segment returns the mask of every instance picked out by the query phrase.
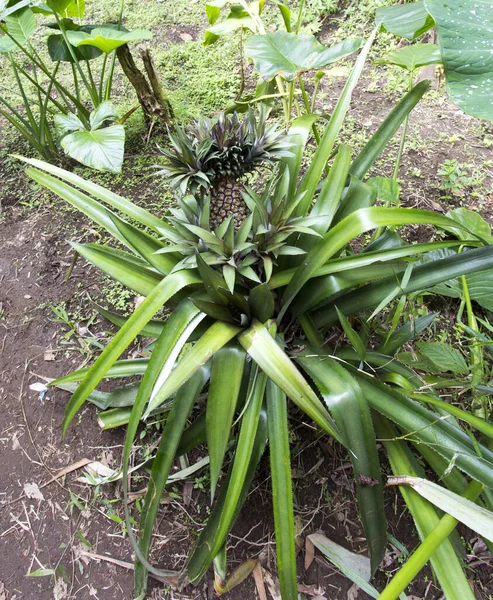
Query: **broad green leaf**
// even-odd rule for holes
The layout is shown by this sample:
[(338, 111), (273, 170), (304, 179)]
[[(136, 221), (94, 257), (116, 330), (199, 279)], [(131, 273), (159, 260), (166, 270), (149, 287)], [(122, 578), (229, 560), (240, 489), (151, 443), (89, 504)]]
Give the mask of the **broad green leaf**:
[(458, 0), (425, 0), (425, 7), (435, 20), (440, 50), (444, 67), (448, 93), (452, 101), (463, 111), (478, 118), (493, 121), (493, 106), (491, 99), (493, 92), (493, 29), (491, 21), (491, 4), (487, 1), (477, 2)]
[(387, 147), (389, 142), (407, 117), (426, 92), (430, 84), (429, 80), (424, 80), (417, 84), (413, 89), (406, 93), (396, 106), (392, 110), (378, 129), (352, 163), (349, 171), (351, 175), (361, 180), (373, 165), (377, 158)]
[(6, 0), (0, 0), (0, 21), (5, 21), (6, 17), (9, 15), (19, 11), (24, 8), (29, 6), (31, 4), (31, 0), (21, 0), (13, 3)]
[(10, 52), (16, 48), (16, 45), (14, 41), (10, 39), (7, 35), (0, 35), (0, 54)]
[(69, 41), (73, 46), (78, 47), (82, 45), (87, 45), (94, 46), (103, 52), (108, 54), (125, 44), (134, 41), (152, 39), (152, 32), (145, 30), (128, 31), (123, 28), (118, 29), (118, 26), (107, 26), (96, 27), (89, 32), (77, 31), (68, 31), (67, 36)]
[(212, 513), (205, 528), (202, 530), (185, 570), (187, 576), (191, 582), (197, 582), (203, 575), (223, 545), (227, 535), (231, 528), (241, 506), (245, 499), (257, 465), (264, 448), (267, 437), (265, 415), (263, 415), (262, 406), (267, 378), (265, 374), (254, 367), (251, 374), (247, 397), (246, 407), (242, 420), (233, 464), (228, 479), (224, 482)]
[(216, 22), (220, 14), (221, 10), (230, 0), (212, 0), (206, 3), (205, 8), (209, 24), (212, 25)]
[[(360, 385), (371, 408), (379, 412), (395, 423), (406, 432), (411, 433), (413, 437), (430, 446), (438, 453), (449, 461), (455, 460), (455, 465), (460, 469), (478, 481), (489, 487), (493, 487), (493, 453), (485, 446), (477, 442), (473, 443), (469, 436), (450, 422), (439, 413), (433, 412), (402, 394), (370, 377), (347, 366)], [(476, 448), (479, 448), (482, 456), (478, 456)]]
[(466, 525), (475, 532), (491, 541), (493, 538), (493, 513), (481, 507), (467, 499), (445, 488), (423, 478), (407, 476), (389, 477), (388, 483), (395, 485), (409, 485), (419, 494), (433, 504), (459, 521)]
[(146, 418), (153, 409), (157, 407), (179, 388), (203, 365), (219, 350), (239, 333), (241, 329), (229, 323), (223, 322), (215, 322), (198, 341), (194, 346), (178, 363), (175, 368), (155, 393), (147, 408), (144, 418)]
[[(140, 524), (139, 547), (144, 556), (148, 557), (154, 526), (158, 513), (164, 488), (168, 479), (186, 423), (193, 406), (207, 379), (206, 369), (201, 369), (185, 383), (177, 393), (170, 412), (166, 420), (158, 450), (153, 462), (143, 507), (140, 517)], [(138, 595), (146, 590), (146, 573), (137, 557), (135, 568), (135, 590)]]
[(111, 101), (105, 101), (100, 104), (91, 112), (89, 120), (91, 129), (95, 130), (103, 127), (105, 121), (113, 121), (117, 119), (117, 112), (114, 106)]
[(74, 250), (108, 275), (139, 294), (146, 296), (151, 293), (163, 278), (153, 271), (144, 267), (133, 259), (132, 255), (121, 251), (117, 251), (107, 246), (100, 246), (96, 244), (81, 244), (71, 243)]
[(240, 390), (246, 355), (242, 348), (231, 345), (221, 349), (212, 357), (211, 375), (206, 410), (206, 420), (207, 442), (210, 460), (211, 494), (212, 499), (214, 498), (216, 487), (220, 474), (228, 442), (231, 435), (231, 428)]
[[(314, 276), (317, 270), (323, 266), (335, 253), (357, 236), (367, 231), (383, 226), (394, 226), (417, 223), (433, 224), (439, 226), (440, 224), (449, 225), (450, 219), (431, 212), (412, 209), (406, 209), (371, 207), (354, 212), (340, 222), (327, 233), (322, 240), (318, 241), (303, 261), (302, 265), (298, 268), (283, 294), (282, 301), (283, 307), (278, 316), (278, 323), (282, 319), (292, 301), (306, 282)], [(344, 314), (348, 314), (344, 306), (338, 306)]]
[(232, 15), (225, 20), (208, 28), (205, 33), (204, 44), (206, 46), (213, 44), (221, 36), (227, 35), (239, 29), (247, 29), (255, 32), (255, 24), (251, 17), (247, 16), (236, 17)]
[[(359, 385), (344, 368), (320, 349), (310, 347), (307, 351), (307, 356), (298, 357), (298, 361), (313, 379), (344, 438), (354, 470), (359, 506), (371, 559), (371, 570), (373, 574), (382, 560), (386, 546), (386, 524), (384, 512), (383, 492), (378, 455), (370, 410)], [(361, 479), (370, 478), (375, 485), (366, 485)]]
[[(466, 227), (469, 231), (473, 231), (480, 235), (486, 241), (493, 244), (493, 237), (491, 233), (491, 228), (487, 221), (477, 212), (461, 207), (447, 212), (446, 216)], [(454, 235), (459, 239), (463, 241), (468, 240), (467, 235), (463, 228), (450, 226), (442, 228)]]
[[(55, 34), (48, 37), (47, 42), (48, 50), (51, 60), (56, 62), (60, 61), (73, 63), (74, 59), (64, 39), (62, 34)], [(94, 47), (87, 46), (83, 46), (78, 48), (74, 47), (72, 49), (75, 56), (78, 61), (85, 60), (91, 60), (101, 55), (101, 51)]]
[(412, 40), (420, 36), (434, 26), (434, 21), (432, 17), (428, 12), (423, 1), (419, 1), (405, 4), (398, 4), (377, 8), (375, 20), (377, 26), (384, 30), (399, 36)]
[(37, 26), (36, 18), (31, 9), (26, 7), (20, 11), (9, 15), (5, 18), (6, 26), (9, 33), (15, 40), (16, 42), (22, 46), (26, 43), (36, 30)]
[(77, 5), (77, 0), (46, 0), (46, 6), (50, 8), (53, 11), (61, 16), (65, 16), (64, 14), (67, 9), (72, 5)]
[[(338, 307), (347, 316), (376, 306), (384, 299), (397, 291), (401, 294), (408, 294), (431, 289), (439, 283), (446, 282), (459, 276), (477, 273), (479, 278), (485, 271), (493, 269), (493, 248), (489, 245), (418, 266), (413, 268), (408, 284), (397, 289), (395, 276), (386, 278), (359, 288), (345, 295), (343, 305), (339, 300)], [(331, 306), (313, 312), (313, 319), (318, 327), (327, 325), (336, 321), (337, 317), (335, 307)]]
[(320, 69), (358, 50), (364, 44), (362, 39), (348, 39), (328, 48), (320, 44), (313, 35), (289, 33), (279, 30), (273, 33), (255, 35), (248, 39), (245, 48), (247, 57), (253, 59), (256, 68), (265, 80), (270, 80), (279, 75), (288, 81), (291, 81), (305, 71)]
[(399, 66), (411, 72), (418, 68), (428, 65), (442, 63), (438, 46), (434, 44), (419, 43), (415, 44), (391, 51), (375, 61), (376, 64), (389, 64)]
[[(452, 600), (474, 600), (474, 595), (450, 540), (445, 538), (429, 558), (446, 598)], [(382, 439), (388, 455), (393, 473), (413, 476), (424, 474), (421, 466), (395, 428), (386, 420), (378, 416), (374, 419), (377, 435)], [(408, 486), (401, 486), (400, 491), (414, 520), (421, 540), (425, 540), (433, 531), (439, 523), (440, 519), (434, 506), (416, 493)]]
[(65, 153), (72, 158), (85, 165), (100, 171), (106, 171), (114, 173), (120, 173), (124, 156), (125, 130), (123, 125), (116, 124), (102, 129), (75, 131), (66, 135), (61, 139), (60, 143)]
[(268, 319), (272, 318), (274, 311), (274, 301), (272, 292), (266, 283), (262, 283), (251, 290), (248, 299), (251, 311), (253, 316), (258, 319), (261, 323), (265, 323)]
[(378, 176), (369, 178), (365, 183), (376, 190), (377, 199), (381, 200), (388, 204), (392, 203), (396, 203), (399, 201), (400, 187), (396, 180), (389, 177)]
[(166, 277), (155, 287), (113, 338), (91, 368), (66, 407), (62, 430), (64, 434), (73, 418), (88, 396), (94, 389), (123, 352), (157, 311), (178, 291), (184, 287), (198, 282), (197, 278), (189, 272), (180, 272)]
[(251, 327), (238, 336), (238, 340), (256, 363), (281, 390), (300, 408), (309, 416), (325, 431), (343, 444), (341, 435), (332, 419), (322, 405), (313, 390), (293, 363), (270, 334), (267, 328), (260, 323), (254, 321)]
[[(79, 188), (90, 194), (99, 200), (109, 205), (142, 224), (150, 228), (161, 235), (166, 236), (175, 241), (180, 241), (180, 238), (172, 228), (163, 221), (148, 211), (138, 206), (134, 203), (111, 191), (98, 184), (83, 178), (69, 171), (60, 168), (56, 166), (40, 160), (32, 158), (27, 158), (14, 154), (15, 158), (59, 178), (64, 182)], [(55, 192), (63, 198), (61, 191)], [(69, 190), (68, 186), (61, 189)]]
[(372, 585), (368, 583), (371, 577), (371, 572), (370, 559), (364, 556), (349, 551), (320, 533), (316, 533), (308, 536), (308, 540), (338, 569), (359, 587), (373, 598), (377, 598), (379, 593)]
[(270, 379), (267, 383), (266, 393), (269, 435), (270, 460), (272, 481), (272, 498), (275, 526), (277, 566), (281, 593), (283, 600), (298, 600), (297, 578), (296, 571), (296, 555), (293, 504), (292, 479), (290, 460), (289, 435), (286, 396)]
[(469, 369), (462, 354), (455, 348), (446, 343), (432, 342), (418, 342), (417, 345), (426, 358), (432, 362), (440, 371), (450, 371), (456, 374), (469, 374)]
[(373, 31), (355, 62), (352, 70), (337, 103), (308, 169), (305, 174), (297, 190), (297, 194), (301, 199), (292, 216), (305, 216), (312, 204), (316, 190), (333, 149), (351, 102), (352, 94), (359, 80), (376, 33)]

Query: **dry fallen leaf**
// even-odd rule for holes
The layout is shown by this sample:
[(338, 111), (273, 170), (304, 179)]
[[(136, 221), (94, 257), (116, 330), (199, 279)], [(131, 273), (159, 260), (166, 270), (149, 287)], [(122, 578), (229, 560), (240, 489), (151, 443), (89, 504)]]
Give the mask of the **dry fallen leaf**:
[(58, 577), (55, 582), (54, 589), (53, 587), (54, 600), (65, 600), (69, 598), (68, 587), (66, 581), (62, 577)]
[(270, 572), (264, 569), (264, 580), (267, 586), (272, 599), (273, 600), (282, 600), (280, 593), (279, 583), (277, 579), (272, 576)]
[(253, 571), (253, 574), (258, 594), (260, 600), (267, 600), (267, 596), (264, 583), (263, 574), (263, 570), (259, 560), (256, 565)]
[(309, 569), (314, 559), (315, 553), (315, 547), (308, 537), (307, 537), (305, 541), (305, 570)]
[(33, 482), (34, 483), (28, 483), (24, 484), (24, 494), (29, 498), (44, 501), (44, 497), (37, 484)]
[(302, 536), (303, 528), (303, 522), (300, 516), (298, 515), (294, 518), (295, 530), (295, 535), (296, 553), (298, 553), (302, 550), (303, 546), (303, 534)]
[(349, 589), (347, 593), (347, 600), (357, 600), (358, 598), (359, 593), (360, 589), (357, 585), (358, 584), (353, 584)]
[(44, 351), (44, 360), (47, 361), (54, 361), (56, 358), (56, 353), (50, 348)]

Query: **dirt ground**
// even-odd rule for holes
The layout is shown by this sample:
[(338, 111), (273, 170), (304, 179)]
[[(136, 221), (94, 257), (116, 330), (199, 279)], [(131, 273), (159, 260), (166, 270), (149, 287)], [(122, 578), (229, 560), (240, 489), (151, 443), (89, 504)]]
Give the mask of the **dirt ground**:
[[(104, 432), (99, 427), (95, 408), (87, 403), (63, 440), (60, 431), (68, 393), (58, 390), (44, 396), (30, 387), (44, 377), (55, 378), (87, 362), (107, 339), (112, 326), (98, 318), (88, 323), (84, 316), (91, 313), (88, 297), (101, 298), (106, 284), (94, 269), (80, 260), (66, 282), (72, 256), (68, 240), (93, 234), (90, 224), (62, 208), (60, 199), (41, 204), (43, 193), (28, 183), (21, 170), (13, 168), (5, 153), (0, 158), (0, 183), (3, 187), (0, 220), (0, 418), (0, 600), (132, 599), (132, 549), (122, 520), (121, 489), (118, 483), (96, 488), (80, 480), (84, 472), (81, 461), (99, 461), (111, 467), (119, 467), (124, 433), (119, 430)], [(492, 186), (493, 152), (485, 141), (492, 138), (491, 126), (483, 127), (438, 95), (412, 113), (410, 142), (401, 172), (407, 175), (403, 191), (403, 205), (445, 212), (459, 205), (478, 210), (492, 223)], [(363, 600), (368, 597), (318, 555), (306, 571), (303, 537), (318, 530), (350, 550), (364, 552), (365, 544), (354, 501), (354, 490), (347, 458), (329, 439), (315, 444), (316, 434), (295, 412), (293, 433), (300, 448), (292, 465), (296, 511), (300, 526), (299, 579), (303, 593), (310, 599)], [(155, 565), (179, 570), (208, 512), (208, 490), (202, 485), (200, 472), (189, 481), (178, 483), (173, 493), (164, 498), (152, 557)], [(244, 510), (230, 538), (231, 568), (248, 559), (259, 559), (268, 579), (276, 574), (268, 461), (266, 456)], [(344, 134), (350, 143), (359, 133), (372, 133), (393, 105), (387, 96), (365, 81), (350, 110), (353, 127)], [(492, 558), (481, 541), (467, 530), (460, 531), (469, 545), (468, 560), (471, 585), (478, 599), (493, 598)], [(390, 533), (411, 552), (418, 541), (410, 519), (395, 491), (386, 491), (386, 510)], [(473, 165), (460, 193), (444, 195), (437, 170), (449, 158)], [(161, 583), (151, 583), (152, 599), (213, 599), (213, 576), (211, 571), (199, 587), (176, 591)], [(408, 598), (437, 600), (442, 596), (427, 568), (408, 591)], [(400, 565), (401, 553), (391, 544), (375, 583), (380, 589)], [(252, 600), (259, 597), (252, 577), (224, 598), (231, 600)], [(63, 306), (73, 316), (72, 326), (58, 322), (51, 306)], [(152, 196), (154, 183), (146, 176), (140, 182), (139, 197)], [(376, 166), (373, 175), (388, 174), (390, 159), (385, 157)], [(337, 96), (337, 84), (325, 97), (325, 109), (330, 110)], [(125, 170), (118, 186), (120, 193), (132, 196), (134, 191), (125, 187)], [(481, 165), (481, 184), (472, 178), (474, 165)], [(190, 457), (194, 462), (206, 455), (203, 448)]]

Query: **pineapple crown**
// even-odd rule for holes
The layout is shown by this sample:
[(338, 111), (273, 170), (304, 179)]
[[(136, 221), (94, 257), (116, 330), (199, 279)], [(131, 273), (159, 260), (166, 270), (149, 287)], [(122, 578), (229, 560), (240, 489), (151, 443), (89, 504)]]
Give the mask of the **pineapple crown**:
[(159, 174), (171, 178), (171, 187), (178, 188), (183, 195), (188, 191), (193, 194), (199, 191), (206, 192), (218, 180), (222, 178), (237, 180), (261, 164), (272, 164), (281, 157), (290, 155), (288, 137), (280, 132), (276, 124), (267, 126), (268, 110), (261, 104), (258, 118), (250, 107), (242, 120), (236, 112), (231, 115), (219, 114), (215, 119), (201, 118), (186, 129), (177, 127), (175, 133), (169, 135), (172, 148), (168, 150), (159, 148), (167, 160), (163, 165), (155, 165), (159, 170)]

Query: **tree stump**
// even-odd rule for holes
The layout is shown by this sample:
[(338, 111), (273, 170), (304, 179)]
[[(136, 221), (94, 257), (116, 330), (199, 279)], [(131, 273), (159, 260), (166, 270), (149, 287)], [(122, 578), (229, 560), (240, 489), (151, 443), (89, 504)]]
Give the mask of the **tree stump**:
[(141, 48), (141, 54), (142, 58), (149, 82), (137, 66), (127, 44), (120, 46), (117, 50), (117, 56), (123, 70), (136, 92), (139, 102), (142, 107), (146, 124), (149, 128), (163, 126), (172, 122), (174, 115), (170, 102), (165, 97), (151, 56), (148, 48)]

